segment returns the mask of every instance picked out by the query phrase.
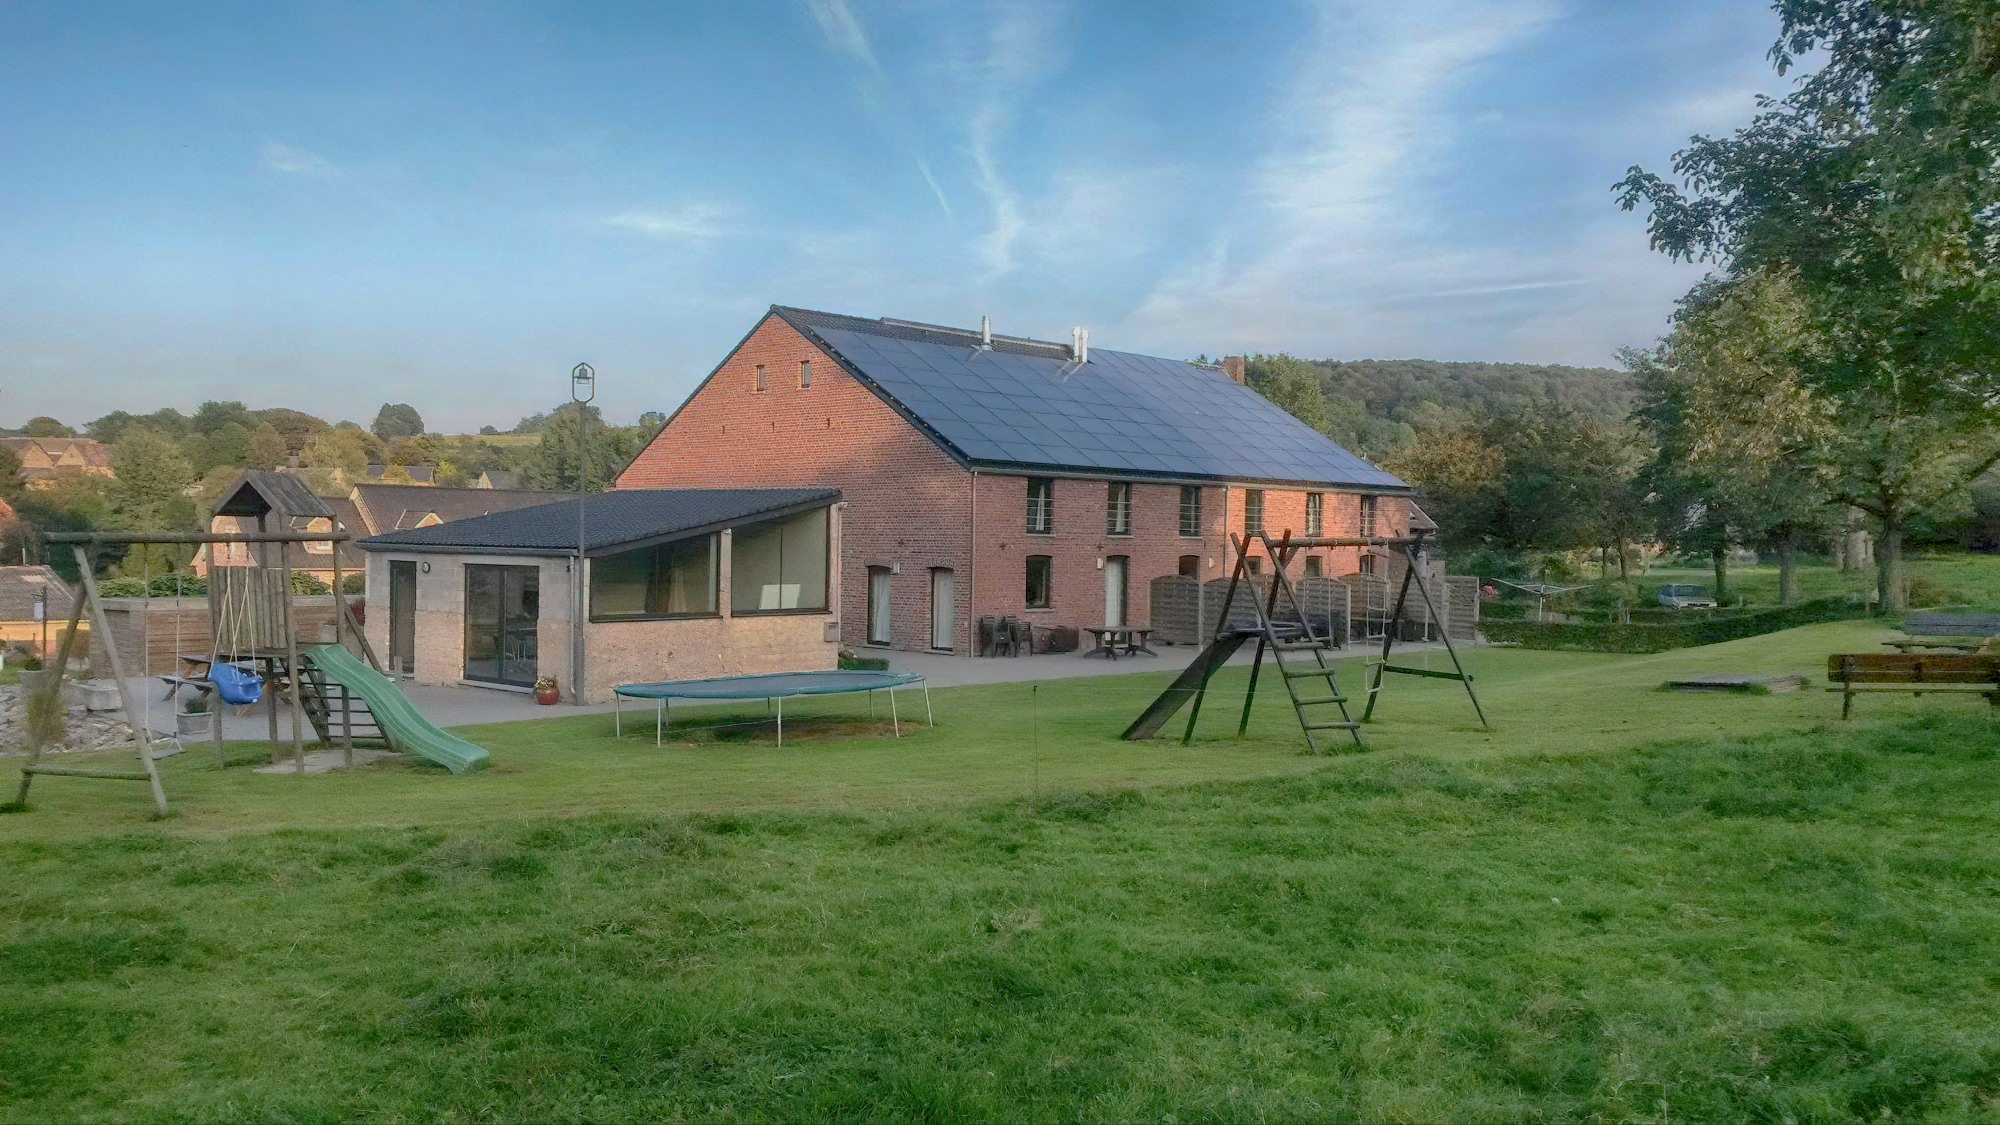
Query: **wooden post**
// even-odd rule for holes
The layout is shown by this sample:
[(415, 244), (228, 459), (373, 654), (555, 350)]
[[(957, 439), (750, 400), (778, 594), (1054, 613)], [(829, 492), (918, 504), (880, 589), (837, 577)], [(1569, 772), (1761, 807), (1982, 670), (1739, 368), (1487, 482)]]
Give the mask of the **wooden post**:
[(93, 631), (102, 631), (108, 662), (118, 688), (125, 717), (153, 794), (157, 813), (163, 817), (168, 813), (168, 806), (151, 752), (150, 729), (142, 732), (138, 718), (142, 712), (134, 703), (116, 644), (102, 610), (92, 569), (93, 563), (81, 545), (72, 545), (91, 616)]
[[(78, 632), (84, 605), (82, 596), (79, 591), (74, 597), (69, 622), (60, 642), (53, 669), (55, 675), (43, 692), (44, 707), (60, 705), (63, 680)], [(25, 804), (34, 774), (24, 767), (15, 803), (17, 807)], [(39, 763), (43, 748), (41, 741), (35, 738), (30, 744), (27, 765), (31, 767)], [(46, 645), (43, 653), (46, 660)]]
[(302, 735), (303, 722), (302, 677), (296, 642), (291, 562), (289, 557), (290, 543), (279, 543), (282, 581), (282, 617), (291, 704), (291, 736), (296, 774), (303, 776), (305, 768)]
[[(211, 737), (218, 770), (227, 769), (224, 738), (222, 729), (227, 706), (218, 689), (213, 689), (213, 661), (219, 656), (222, 644), (220, 616), (216, 607), (217, 582), (221, 577), (219, 569), (213, 565), (213, 545), (210, 545), (211, 563), (209, 581), (210, 644), (211, 711), (213, 718), (211, 725)], [(227, 601), (226, 588), (221, 595)]]

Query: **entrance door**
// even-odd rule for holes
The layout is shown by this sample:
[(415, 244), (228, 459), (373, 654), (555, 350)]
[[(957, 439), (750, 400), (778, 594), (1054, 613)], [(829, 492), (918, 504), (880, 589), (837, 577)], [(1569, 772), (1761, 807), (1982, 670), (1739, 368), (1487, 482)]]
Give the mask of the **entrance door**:
[(1126, 591), (1128, 558), (1124, 556), (1111, 556), (1106, 559), (1104, 569), (1105, 591), (1105, 625), (1120, 626), (1127, 624), (1126, 613)]
[(867, 640), (869, 644), (886, 645), (890, 644), (890, 605), (891, 571), (887, 568), (876, 567), (868, 570), (867, 605)]
[(414, 670), (414, 609), (417, 570), (415, 561), (390, 561), (389, 566), (389, 667), (393, 674), (412, 675)]
[(531, 566), (466, 565), (465, 679), (530, 687), (537, 677), (537, 631), (539, 615), (538, 569)]
[(952, 648), (954, 635), (955, 587), (953, 570), (946, 568), (939, 568), (931, 570), (931, 647), (948, 650)]

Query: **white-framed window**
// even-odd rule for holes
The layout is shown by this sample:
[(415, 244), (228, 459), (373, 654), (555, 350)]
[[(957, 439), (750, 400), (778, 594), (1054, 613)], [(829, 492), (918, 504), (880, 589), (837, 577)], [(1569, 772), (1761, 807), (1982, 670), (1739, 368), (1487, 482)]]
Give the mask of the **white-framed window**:
[(1305, 509), (1305, 536), (1319, 536), (1323, 535), (1324, 517), (1324, 494), (1316, 492), (1308, 492), (1306, 496)]
[(1051, 534), (1053, 529), (1053, 480), (1046, 478), (1028, 478), (1026, 493), (1026, 531), (1030, 534)]
[(1262, 532), (1264, 528), (1264, 491), (1260, 489), (1246, 489), (1244, 495), (1244, 525), (1246, 534), (1253, 535)]
[(799, 384), (800, 389), (810, 388), (812, 381), (812, 366), (810, 360), (801, 360), (799, 368)]
[(1110, 482), (1107, 487), (1106, 533), (1112, 535), (1131, 535), (1131, 484), (1127, 482)]
[(754, 367), (753, 378), (753, 392), (764, 392), (768, 390), (767, 371), (765, 365), (757, 363)]
[(1371, 495), (1359, 496), (1359, 534), (1363, 536), (1377, 536), (1377, 507), (1378, 497)]
[(1180, 493), (1179, 522), (1179, 535), (1185, 537), (1199, 537), (1202, 533), (1202, 489), (1198, 486), (1181, 486)]

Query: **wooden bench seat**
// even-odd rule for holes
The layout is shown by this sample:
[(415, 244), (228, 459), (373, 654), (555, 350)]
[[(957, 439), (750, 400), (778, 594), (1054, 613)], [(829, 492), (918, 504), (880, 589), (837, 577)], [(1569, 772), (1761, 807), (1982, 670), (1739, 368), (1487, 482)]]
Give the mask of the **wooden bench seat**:
[(1961, 693), (1984, 694), (1993, 705), (2000, 706), (2000, 654), (1986, 653), (1901, 652), (1897, 653), (1835, 654), (1828, 657), (1828, 679), (1831, 685), (1827, 690), (1843, 692), (1843, 720), (1850, 716), (1853, 699), (1857, 693), (1885, 691), (1920, 695), (1931, 693)]

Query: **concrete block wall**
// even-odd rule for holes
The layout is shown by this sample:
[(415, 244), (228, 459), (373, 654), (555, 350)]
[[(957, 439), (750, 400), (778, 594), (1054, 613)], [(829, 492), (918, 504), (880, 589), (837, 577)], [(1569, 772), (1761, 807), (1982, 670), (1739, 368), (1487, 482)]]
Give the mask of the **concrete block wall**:
[(383, 660), (388, 660), (390, 619), (388, 565), (392, 559), (417, 559), (413, 680), (420, 684), (457, 684), (464, 680), (465, 565), (529, 566), (538, 569), (539, 620), (537, 630), (538, 674), (556, 676), (566, 693), (572, 684), (570, 623), (571, 591), (570, 559), (506, 555), (370, 553), (364, 628), (370, 644)]

